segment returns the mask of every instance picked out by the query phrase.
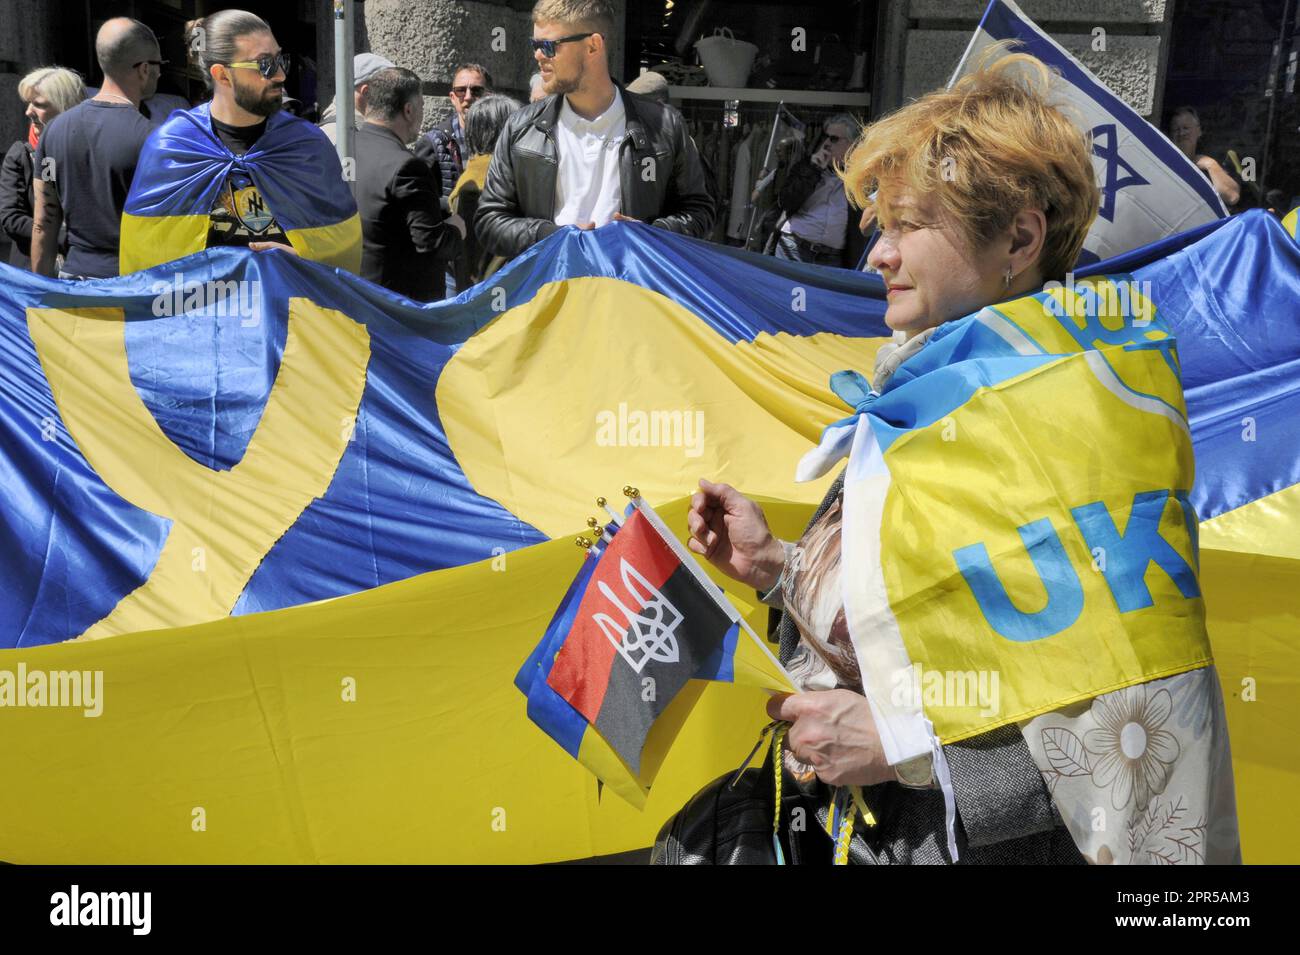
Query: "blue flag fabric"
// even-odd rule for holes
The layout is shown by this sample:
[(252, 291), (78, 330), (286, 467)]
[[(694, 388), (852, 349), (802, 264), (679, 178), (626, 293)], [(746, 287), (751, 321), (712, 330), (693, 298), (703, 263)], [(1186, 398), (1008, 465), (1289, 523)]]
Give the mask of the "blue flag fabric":
[[(845, 409), (824, 383), (835, 369), (861, 368), (886, 335), (878, 277), (774, 260), (623, 223), (590, 233), (564, 229), (487, 282), (448, 302), (417, 306), (355, 277), (280, 253), (211, 250), (146, 273), (72, 284), (3, 268), (0, 288), (0, 478), (7, 490), (0, 527), (0, 648), (57, 642), (89, 631), (161, 572), (229, 578), (194, 597), (219, 609), (178, 620), (146, 607), (125, 618), (171, 625), (285, 607), (347, 594), (433, 570), (487, 559), (571, 530), (590, 506), (590, 487), (571, 488), (573, 468), (608, 467), (625, 482), (637, 435), (635, 408), (619, 411), (620, 397), (645, 381), (701, 404), (710, 382), (674, 376), (672, 368), (697, 350), (765, 416), (769, 436), (714, 434), (700, 459), (680, 445), (636, 450), (656, 462), (676, 461), (651, 500), (677, 498), (699, 473), (730, 473), (746, 447), (787, 440), (790, 450), (754, 458), (748, 475), (789, 475), (777, 498), (814, 501), (822, 491), (793, 485), (793, 463)], [(1300, 484), (1300, 321), (1300, 248), (1271, 216), (1251, 212), (1133, 252), (1090, 270), (1138, 280), (1176, 335), (1198, 466), (1192, 501), (1204, 522)], [(536, 351), (560, 339), (578, 349), (589, 339), (608, 346), (599, 367), (567, 350), (541, 362)], [(178, 475), (194, 493), (181, 518), (167, 515), (167, 484), (150, 473)], [(257, 435), (263, 427), (283, 445), (283, 459), (313, 473), (276, 484), (277, 450)], [(651, 353), (670, 317), (687, 336), (671, 340), (673, 362)], [(609, 448), (592, 439), (592, 412), (628, 440)], [(564, 467), (550, 471), (541, 448)], [(537, 394), (563, 404), (534, 406)], [(480, 345), (502, 330), (491, 351)]]
[[(536, 526), (524, 514), (536, 501), (505, 505), (476, 489), (462, 465), (477, 454), (478, 428), (498, 428), (490, 402), (475, 400), (457, 410), (467, 448), (454, 451), (442, 402), (464, 395), (441, 379), (450, 365), (464, 381), (479, 381), (473, 362), (513, 362), (512, 354), (471, 355), (465, 343), (517, 309), (541, 307), (585, 329), (587, 309), (566, 307), (563, 293), (620, 277), (613, 289), (627, 289), (621, 316), (602, 316), (620, 335), (661, 317), (670, 302), (685, 331), (707, 333), (716, 349), (764, 346), (752, 361), (788, 378), (776, 336), (798, 343), (820, 335), (843, 341), (878, 340), (885, 333), (879, 284), (850, 273), (791, 264), (756, 270), (752, 258), (648, 228), (618, 226), (590, 236), (566, 229), (560, 240), (536, 247), (493, 280), (452, 301), (418, 306), (358, 278), (287, 254), (216, 249), (118, 279), (69, 284), (6, 268), (0, 286), (0, 479), (9, 490), (0, 527), (0, 567), (10, 582), (0, 600), (0, 647), (56, 642), (88, 631), (164, 569), (166, 559), (209, 577), (224, 563), (244, 561), (246, 581), (232, 568), (233, 607), (179, 617), (160, 612), (128, 618), (159, 626), (274, 609), (356, 592), (432, 570), (487, 559), (560, 533), (565, 525)], [(165, 468), (194, 480), (191, 523), (211, 523), (177, 554), (177, 519), (167, 516), (166, 488), (125, 486)], [(263, 471), (265, 486), (219, 491), (256, 451), (280, 463)], [(502, 460), (521, 482), (536, 464), (504, 452), (477, 466), (480, 479), (497, 479)], [(546, 386), (547, 369), (534, 369), (522, 379), (503, 365), (504, 385), (492, 383), (493, 367), (482, 369), (487, 389)], [(589, 407), (618, 409), (621, 384), (596, 377)], [(807, 370), (803, 387), (812, 392), (844, 355), (835, 351)], [(317, 473), (284, 496), (296, 479), (275, 469), (310, 460)], [(530, 439), (545, 443), (547, 423), (512, 414)], [(103, 437), (98, 461), (125, 475), (104, 477), (86, 454)], [(821, 414), (834, 398), (827, 392), (796, 412)], [(792, 284), (806, 297), (806, 309), (790, 310)], [(569, 520), (584, 513), (580, 504), (551, 509)], [(210, 541), (200, 537), (252, 535), (259, 540)], [(756, 378), (739, 383), (760, 395), (766, 386)], [(698, 462), (668, 448), (692, 472)], [(286, 400), (302, 378), (299, 404)], [(551, 378), (557, 396), (574, 390)], [(225, 501), (226, 521), (209, 502)], [(772, 463), (774, 473), (790, 470), (785, 460)], [(185, 571), (170, 586), (189, 586)], [(91, 382), (79, 400), (73, 388)]]

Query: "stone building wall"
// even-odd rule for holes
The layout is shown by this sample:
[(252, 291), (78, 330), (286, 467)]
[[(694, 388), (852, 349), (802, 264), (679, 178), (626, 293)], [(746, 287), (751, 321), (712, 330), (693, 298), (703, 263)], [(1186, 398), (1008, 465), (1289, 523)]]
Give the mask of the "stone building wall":
[[(1134, 109), (1149, 120), (1160, 108), (1160, 82), (1167, 52), (1166, 34), (1173, 8), (1173, 0), (1017, 0), (1021, 9)], [(879, 77), (877, 103), (883, 112), (947, 83), (987, 5), (986, 0), (908, 0), (890, 13), (896, 78)], [(1094, 49), (1094, 28), (1105, 30), (1105, 51)]]

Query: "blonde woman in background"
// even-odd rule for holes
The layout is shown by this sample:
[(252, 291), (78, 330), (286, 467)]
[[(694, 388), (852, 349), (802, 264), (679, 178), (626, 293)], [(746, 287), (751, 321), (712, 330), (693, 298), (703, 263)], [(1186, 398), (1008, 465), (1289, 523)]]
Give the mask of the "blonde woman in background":
[(19, 96), (26, 105), (25, 114), (29, 121), (28, 135), (12, 144), (0, 165), (0, 228), (12, 243), (9, 264), (25, 270), (30, 268), (30, 246), (32, 235), (34, 200), (33, 188), (35, 148), (44, 129), (57, 115), (70, 109), (85, 99), (85, 87), (81, 76), (70, 69), (49, 66), (36, 69), (22, 78), (18, 85)]
[(467, 112), (465, 136), (470, 157), (448, 200), (450, 211), (461, 216), (467, 227), (465, 252), (457, 262), (457, 288), (463, 290), (493, 274), (505, 261), (502, 257), (489, 254), (480, 244), (474, 230), (474, 218), (497, 140), (509, 117), (522, 108), (522, 104), (510, 97), (500, 94), (490, 94), (476, 102)]

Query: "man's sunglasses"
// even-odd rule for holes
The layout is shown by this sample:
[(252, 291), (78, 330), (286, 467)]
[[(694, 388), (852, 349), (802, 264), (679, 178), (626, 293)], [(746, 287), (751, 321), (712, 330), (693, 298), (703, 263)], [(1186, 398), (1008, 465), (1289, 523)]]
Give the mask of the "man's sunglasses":
[(256, 61), (244, 61), (225, 64), (227, 67), (234, 68), (257, 69), (265, 79), (269, 79), (281, 71), (288, 73), (291, 61), (290, 55), (286, 53), (272, 54), (265, 55), (258, 57)]
[(463, 98), (467, 92), (472, 92), (475, 97), (482, 97), (486, 91), (486, 87), (481, 85), (474, 85), (472, 86), (453, 86), (450, 90), (451, 94), (459, 98)]
[(555, 57), (558, 44), (581, 40), (596, 35), (593, 31), (563, 37), (556, 39), (530, 39), (531, 48), (534, 52), (539, 51), (548, 59)]
[(137, 62), (132, 65), (132, 69), (145, 64), (157, 66), (161, 69), (163, 66), (168, 65), (170, 61), (166, 59), (159, 60), (146, 60)]

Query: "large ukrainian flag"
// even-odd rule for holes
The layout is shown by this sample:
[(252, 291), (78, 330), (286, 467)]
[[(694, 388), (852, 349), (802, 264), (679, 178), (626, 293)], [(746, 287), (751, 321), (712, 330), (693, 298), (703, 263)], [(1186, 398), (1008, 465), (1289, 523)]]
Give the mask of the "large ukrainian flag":
[(258, 213), (273, 215), (294, 248), (303, 257), (358, 273), (361, 260), (361, 227), (356, 205), (333, 146), (316, 126), (281, 110), (269, 117), (263, 135), (244, 156), (235, 156), (213, 132), (209, 102), (189, 110), (174, 112), (150, 138), (141, 154), (121, 222), (120, 273), (126, 274), (185, 257), (206, 247), (210, 215), (232, 170), (247, 174), (256, 190), (256, 201), (267, 206)]
[[(598, 792), (586, 771), (530, 724), (512, 678), (542, 633), (583, 557), (567, 539), (593, 510), (591, 498), (635, 482), (653, 504), (680, 499), (703, 473), (764, 496), (776, 533), (793, 539), (829, 480), (796, 486), (792, 465), (846, 409), (826, 385), (831, 371), (870, 368), (883, 333), (879, 284), (871, 277), (747, 256), (641, 226), (618, 224), (588, 234), (566, 229), (457, 301), (417, 307), (357, 279), (289, 256), (220, 250), (120, 279), (71, 285), (7, 270), (0, 300), (0, 477), (8, 490), (0, 525), (5, 588), (0, 608), (0, 671), (90, 670), (103, 673), (102, 716), (72, 708), (0, 707), (0, 761), (11, 769), (0, 789), (0, 857), (10, 861), (549, 861), (639, 848), (697, 786), (739, 763), (764, 719), (759, 691), (718, 684), (704, 688), (641, 813)], [(1300, 250), (1274, 219), (1252, 213), (1134, 253), (1100, 268), (1136, 277), (1176, 338), (1198, 473), (1189, 497), (1203, 518), (1200, 579), (1216, 663), (1227, 698), (1246, 860), (1296, 860), (1300, 849), (1272, 826), (1297, 775), (1291, 743), (1298, 726), (1296, 621), (1299, 458)], [(672, 412), (705, 412), (702, 442), (672, 428)], [(761, 633), (753, 594), (728, 593)], [(660, 510), (684, 534), (683, 503)]]

